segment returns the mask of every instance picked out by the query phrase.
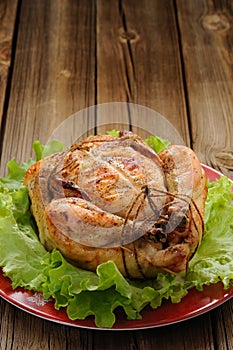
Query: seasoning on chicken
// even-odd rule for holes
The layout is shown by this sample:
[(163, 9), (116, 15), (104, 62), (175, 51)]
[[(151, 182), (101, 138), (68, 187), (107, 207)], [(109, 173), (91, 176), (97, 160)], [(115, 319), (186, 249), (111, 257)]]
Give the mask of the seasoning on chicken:
[(113, 260), (123, 275), (130, 278), (151, 278), (162, 272), (177, 273), (187, 268), (188, 262), (195, 252), (202, 238), (204, 227), (204, 206), (207, 192), (205, 175), (200, 163), (193, 151), (185, 146), (171, 145), (158, 155), (150, 149), (140, 137), (130, 132), (120, 132), (119, 137), (108, 135), (94, 136), (74, 144), (68, 150), (45, 158), (30, 167), (25, 175), (25, 183), (28, 187), (32, 211), (38, 226), (40, 240), (49, 251), (56, 247), (71, 262), (82, 268), (95, 271), (98, 265), (109, 260)]

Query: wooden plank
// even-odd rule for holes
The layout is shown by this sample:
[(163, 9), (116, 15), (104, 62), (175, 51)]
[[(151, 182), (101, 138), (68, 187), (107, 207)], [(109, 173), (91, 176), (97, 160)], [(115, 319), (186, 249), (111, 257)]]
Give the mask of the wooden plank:
[(171, 325), (167, 327), (156, 328), (144, 330), (137, 330), (136, 333), (130, 332), (123, 332), (120, 337), (112, 332), (103, 334), (103, 337), (95, 337), (95, 349), (98, 350), (107, 349), (111, 350), (118, 349), (132, 349), (153, 350), (157, 349), (166, 350), (170, 349), (183, 350), (187, 349), (192, 350), (199, 349), (214, 350), (213, 340), (211, 336), (211, 325), (209, 315), (205, 315), (198, 319), (194, 319), (184, 323)]
[[(6, 118), (6, 122), (1, 159), (1, 177), (4, 173), (6, 162), (14, 156), (20, 162), (30, 157), (32, 143), (36, 138), (45, 143), (53, 131), (64, 119), (83, 108), (95, 104), (94, 89), (95, 29), (95, 9), (94, 2), (63, 0), (50, 1), (44, 0), (38, 1), (22, 0), (13, 73), (9, 103)], [(30, 315), (1, 300), (0, 304), (1, 316), (0, 339), (1, 347), (5, 349), (65, 349), (82, 348), (83, 342), (90, 345), (84, 349), (91, 349), (91, 334), (86, 335), (86, 343), (84, 332), (77, 330), (70, 330), (70, 327), (59, 326)], [(84, 119), (78, 123), (74, 120), (75, 126), (84, 130), (89, 121), (86, 114)], [(8, 0), (3, 2), (8, 4)]]
[[(222, 344), (227, 344), (226, 334), (221, 338), (221, 329), (226, 321), (227, 317), (222, 318), (225, 312), (232, 322), (232, 317), (230, 313), (231, 307), (231, 302), (226, 303), (223, 307), (199, 317), (190, 320), (182, 323), (156, 329), (146, 330), (139, 330), (135, 332), (114, 332), (108, 331), (102, 332), (87, 330), (55, 324), (36, 317), (16, 308), (12, 305), (2, 300), (0, 302), (2, 318), (0, 337), (2, 349), (8, 350), (27, 349), (37, 350), (40, 349), (49, 350), (54, 349), (61, 350), (65, 349), (70, 350), (76, 349), (83, 350), (89, 350), (93, 349), (93, 343), (95, 350), (110, 349), (108, 350), (124, 349), (126, 350), (139, 348), (143, 350), (151, 350), (158, 349), (165, 350), (169, 349), (182, 350), (188, 349), (192, 350), (199, 349), (213, 350), (217, 348), (214, 346), (213, 331), (217, 339), (217, 345), (219, 349), (228, 349)], [(211, 317), (216, 321), (214, 316), (215, 312), (222, 323), (218, 329), (218, 321), (211, 331), (212, 324)], [(228, 332), (232, 332), (232, 323), (228, 322)], [(229, 338), (228, 343), (230, 346), (227, 348), (231, 350), (232, 344)], [(11, 325), (14, 324), (14, 333)]]
[[(233, 31), (232, 1), (214, 1), (210, 0), (206, 1), (195, 0), (191, 1), (179, 0), (177, 2), (178, 17), (180, 29), (188, 99), (192, 134), (192, 145), (202, 162), (206, 163), (219, 170), (233, 180), (233, 88), (232, 59)], [(232, 309), (233, 301), (231, 300), (221, 308), (217, 309), (211, 313), (212, 333), (214, 335), (213, 344), (215, 344), (215, 348), (224, 349), (232, 348), (233, 341), (232, 326)]]
[[(189, 144), (189, 140), (183, 86), (181, 64), (179, 54), (179, 46), (173, 2), (169, 0), (161, 1), (155, 0), (123, 1), (107, 3), (103, 1), (97, 2), (97, 57), (98, 61), (97, 74), (97, 103), (114, 102), (131, 102), (149, 107), (165, 116), (178, 130)], [(138, 124), (137, 116), (131, 123)]]
[(9, 69), (11, 63), (12, 43), (16, 16), (18, 1), (16, 0), (1, 0), (0, 5), (0, 125), (1, 125), (6, 94), (6, 90), (7, 86)]
[(38, 139), (45, 143), (53, 131), (66, 118), (85, 107), (94, 104), (94, 75), (95, 41), (94, 29), (95, 25), (95, 9), (94, 2), (78, 1), (65, 1), (60, 0), (52, 1), (37, 1), (23, 0), (21, 9), (20, 23), (15, 58), (15, 64), (12, 79), (12, 86), (7, 117), (6, 128), (1, 161), (3, 174), (5, 162), (14, 156), (20, 162), (31, 156), (31, 147), (34, 140)]
[(232, 330), (233, 320), (233, 300), (232, 300), (227, 303), (226, 303), (220, 308), (218, 308), (212, 312), (212, 333), (214, 336), (214, 341), (216, 345), (215, 348), (220, 349), (232, 349), (233, 347), (233, 334)]
[(233, 61), (232, 57), (233, 37), (232, 1), (196, 0), (191, 1), (181, 0), (177, 1), (178, 16), (181, 35), (182, 49), (184, 60), (185, 72), (192, 130), (192, 139), (193, 147), (202, 161), (214, 167), (233, 179), (233, 76), (232, 67)]

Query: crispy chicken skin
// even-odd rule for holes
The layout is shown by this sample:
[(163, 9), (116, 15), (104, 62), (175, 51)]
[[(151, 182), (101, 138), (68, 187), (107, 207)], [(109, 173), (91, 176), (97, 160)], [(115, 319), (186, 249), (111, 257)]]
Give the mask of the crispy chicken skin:
[(109, 260), (113, 260), (123, 275), (130, 278), (150, 278), (161, 272), (177, 273), (187, 268), (188, 261), (195, 252), (202, 238), (203, 230), (204, 205), (207, 191), (205, 175), (200, 163), (193, 151), (185, 146), (171, 145), (159, 155), (152, 151), (140, 137), (130, 132), (121, 132), (119, 137), (108, 135), (95, 136), (73, 144), (68, 150), (45, 158), (31, 166), (26, 173), (24, 184), (28, 187), (32, 211), (38, 226), (40, 240), (49, 251), (56, 247), (70, 261), (82, 268), (95, 271), (98, 265)]

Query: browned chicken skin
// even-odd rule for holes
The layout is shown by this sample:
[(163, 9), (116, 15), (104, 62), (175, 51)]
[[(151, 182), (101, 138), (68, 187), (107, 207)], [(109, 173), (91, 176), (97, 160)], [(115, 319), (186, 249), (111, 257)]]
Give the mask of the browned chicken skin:
[(202, 238), (203, 230), (204, 205), (207, 193), (205, 176), (199, 161), (193, 151), (187, 147), (172, 145), (158, 155), (152, 151), (140, 137), (129, 132), (121, 132), (119, 137), (104, 135), (92, 137), (72, 145), (69, 150), (50, 156), (38, 162), (29, 168), (25, 177), (25, 183), (28, 187), (32, 205), (32, 210), (38, 226), (40, 239), (47, 249), (58, 248), (66, 258), (82, 268), (95, 271), (98, 265), (109, 260), (113, 260), (123, 275), (132, 278), (152, 278), (159, 272), (169, 271), (177, 273), (185, 269)]

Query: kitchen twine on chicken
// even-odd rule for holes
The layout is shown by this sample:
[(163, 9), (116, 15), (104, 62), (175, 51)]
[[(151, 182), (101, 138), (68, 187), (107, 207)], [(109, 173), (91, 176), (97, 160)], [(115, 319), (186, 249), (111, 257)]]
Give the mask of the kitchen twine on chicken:
[[(113, 141), (109, 147), (116, 146), (115, 156), (113, 151), (108, 155), (108, 145), (102, 143), (98, 147), (94, 147), (88, 155), (88, 162), (78, 161), (78, 150), (68, 154), (70, 146), (91, 136), (101, 134), (114, 129), (120, 131), (125, 130), (132, 131), (144, 139), (151, 135), (155, 135), (168, 140), (174, 144), (184, 145), (184, 142), (177, 131), (167, 119), (152, 109), (136, 104), (121, 102), (116, 102), (91, 106), (72, 115), (63, 121), (52, 133), (47, 141), (58, 140), (64, 143), (64, 152), (55, 157), (55, 165), (52, 161), (44, 166), (42, 161), (40, 170), (39, 183), (41, 196), (46, 212), (55, 227), (64, 235), (81, 244), (97, 248), (102, 247), (108, 248), (128, 244), (143, 236), (148, 231), (153, 232), (156, 223), (163, 215), (168, 193), (161, 186), (158, 190), (152, 180), (148, 178), (143, 160), (144, 155), (137, 156), (136, 152), (127, 157), (124, 150), (131, 145), (128, 140), (120, 142)], [(169, 194), (169, 199), (173, 198), (173, 203), (181, 206), (183, 211), (189, 209), (193, 187), (193, 171), (190, 159), (186, 172), (182, 174), (182, 178), (175, 178), (180, 193)], [(114, 179), (119, 171), (124, 179), (124, 168), (115, 168), (114, 161), (118, 156), (126, 160), (136, 167), (138, 172), (145, 175), (144, 185), (136, 190), (132, 183), (128, 182), (129, 188), (124, 188)], [(181, 223), (182, 216), (178, 217), (171, 211), (164, 227), (165, 233), (173, 232)], [(158, 172), (162, 174), (160, 178), (165, 184), (164, 169), (158, 165)], [(52, 212), (48, 209), (52, 201), (57, 201)], [(146, 216), (141, 214), (141, 207), (147, 207)], [(176, 163), (176, 155), (172, 154), (174, 167)], [(95, 220), (102, 220), (102, 225), (97, 225)], [(113, 195), (113, 199), (109, 202), (107, 195)], [(108, 177), (109, 171), (113, 175), (109, 181)], [(77, 201), (75, 192), (82, 199)], [(73, 168), (70, 174), (65, 170)], [(106, 174), (99, 174), (106, 169)], [(179, 186), (179, 181), (186, 186)], [(100, 186), (104, 186), (105, 194)]]

